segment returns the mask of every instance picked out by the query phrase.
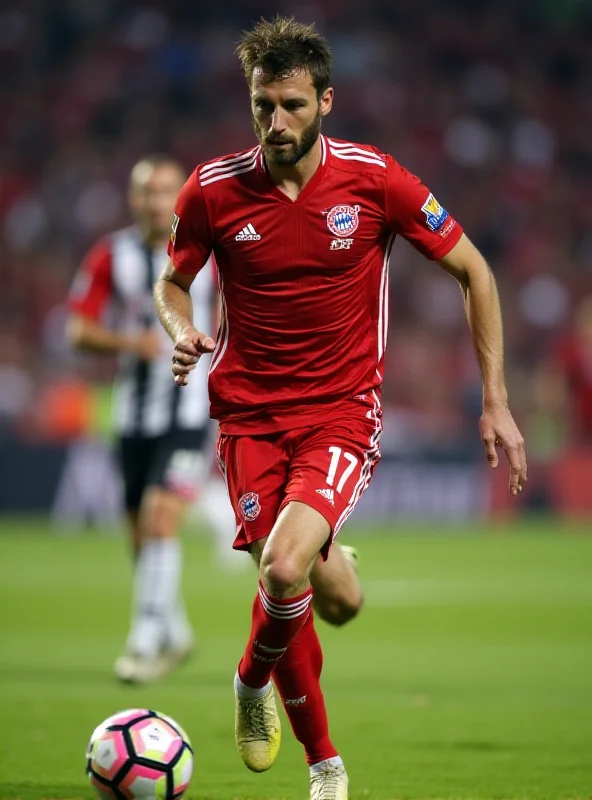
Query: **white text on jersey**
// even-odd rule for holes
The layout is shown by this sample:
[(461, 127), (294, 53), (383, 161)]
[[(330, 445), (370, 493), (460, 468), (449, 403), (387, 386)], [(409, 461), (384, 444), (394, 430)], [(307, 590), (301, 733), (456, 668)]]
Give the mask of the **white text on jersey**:
[(257, 241), (261, 239), (261, 235), (257, 233), (253, 225), (250, 223), (246, 226), (236, 235), (235, 240), (238, 241)]
[(354, 238), (348, 238), (344, 239), (335, 239), (331, 240), (330, 246), (330, 250), (342, 250), (344, 249), (349, 250), (354, 242)]

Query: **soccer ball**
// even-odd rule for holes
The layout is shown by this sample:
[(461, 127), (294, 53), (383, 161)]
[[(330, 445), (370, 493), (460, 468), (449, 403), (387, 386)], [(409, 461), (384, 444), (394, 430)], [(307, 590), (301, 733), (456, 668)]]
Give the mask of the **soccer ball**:
[(91, 736), (86, 753), (86, 772), (100, 799), (107, 800), (176, 800), (182, 797), (189, 784), (193, 768), (193, 751), (187, 734), (173, 719), (157, 712), (145, 709), (128, 709), (111, 716), (95, 729)]

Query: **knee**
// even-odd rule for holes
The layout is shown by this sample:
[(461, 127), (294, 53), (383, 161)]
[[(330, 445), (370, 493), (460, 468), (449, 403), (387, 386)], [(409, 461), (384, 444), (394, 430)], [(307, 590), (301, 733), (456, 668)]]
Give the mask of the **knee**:
[(337, 596), (329, 599), (314, 597), (314, 607), (317, 614), (325, 621), (333, 626), (340, 627), (351, 621), (358, 615), (362, 608), (364, 600), (361, 591), (354, 594)]
[(143, 542), (150, 540), (169, 538), (171, 534), (162, 516), (155, 510), (154, 510), (144, 515), (142, 522), (141, 537)]
[(142, 506), (140, 518), (140, 534), (142, 541), (158, 539), (163, 539), (174, 538), (177, 532), (175, 515), (171, 513), (171, 510), (164, 501), (159, 498), (149, 498)]
[(306, 578), (306, 574), (302, 567), (295, 559), (287, 557), (278, 557), (264, 551), (260, 563), (260, 577), (265, 588), (274, 596), (278, 597), (291, 596), (299, 592)]

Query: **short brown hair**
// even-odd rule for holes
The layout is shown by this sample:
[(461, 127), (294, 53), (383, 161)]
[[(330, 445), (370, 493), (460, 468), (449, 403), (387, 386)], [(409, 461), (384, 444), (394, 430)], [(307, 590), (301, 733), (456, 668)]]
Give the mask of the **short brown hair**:
[(302, 71), (309, 71), (318, 97), (328, 88), (330, 82), (332, 58), (330, 48), (326, 39), (318, 33), (314, 25), (299, 23), (292, 17), (283, 17), (278, 15), (271, 21), (261, 19), (250, 31), (245, 31), (236, 49), (247, 79), (250, 86), (254, 70), (258, 68), (272, 80), (280, 80)]
[(130, 184), (134, 183), (138, 176), (144, 169), (149, 168), (156, 169), (162, 167), (170, 167), (176, 169), (184, 181), (186, 176), (186, 171), (182, 164), (177, 159), (170, 155), (163, 153), (153, 153), (145, 156), (135, 163), (130, 174)]

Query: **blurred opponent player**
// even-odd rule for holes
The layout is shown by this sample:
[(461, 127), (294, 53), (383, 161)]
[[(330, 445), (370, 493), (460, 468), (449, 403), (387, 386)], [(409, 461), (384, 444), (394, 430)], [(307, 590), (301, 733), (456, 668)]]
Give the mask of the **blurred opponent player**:
[[(209, 419), (206, 379), (208, 363), (204, 360), (188, 392), (182, 392), (171, 380), (167, 336), (156, 318), (151, 290), (167, 259), (166, 250), (175, 200), (186, 176), (181, 166), (167, 155), (143, 158), (132, 170), (129, 189), (129, 205), (137, 223), (100, 240), (85, 257), (71, 290), (68, 335), (75, 347), (119, 354), (119, 366), (113, 414), (125, 493), (125, 503), (136, 563), (133, 615), (125, 652), (115, 663), (115, 674), (121, 681), (148, 682), (162, 676), (191, 651), (195, 642), (180, 595), (182, 557), (177, 532), (188, 504), (194, 501), (198, 492), (206, 516), (227, 549), (235, 533), (235, 521), (222, 480), (208, 481), (215, 434)], [(211, 320), (214, 296), (214, 268), (210, 263), (191, 287), (191, 301), (197, 318)], [(117, 322), (112, 327), (103, 314), (109, 307)]]
[[(369, 483), (380, 454), (382, 375), (388, 323), (388, 260), (395, 235), (400, 234), (460, 282), (481, 367), (484, 388), (481, 433), (491, 466), (497, 465), (496, 443), (504, 448), (511, 466), (510, 491), (516, 495), (527, 477), (523, 441), (508, 408), (503, 369), (501, 313), (494, 280), (483, 258), (427, 188), (392, 158), (373, 147), (321, 136), (321, 120), (331, 109), (334, 91), (329, 87), (331, 59), (328, 43), (311, 27), (281, 17), (259, 23), (242, 37), (238, 51), (248, 82), (257, 147), (200, 164), (184, 186), (176, 206), (169, 264), (154, 289), (159, 316), (174, 342), (173, 369), (178, 385), (190, 385), (201, 354), (213, 352), (209, 374), (211, 412), (220, 421), (219, 456), (240, 527), (234, 547), (249, 549), (259, 563), (259, 585), (253, 607), (251, 633), (235, 677), (237, 746), (246, 765), (255, 772), (270, 768), (279, 750), (280, 728), (272, 685), (274, 680), (297, 738), (304, 746), (310, 770), (311, 800), (346, 800), (349, 782), (342, 761), (330, 738), (320, 680), (322, 654), (311, 611), (312, 593), (332, 598), (333, 586), (351, 585), (343, 560), (332, 568), (332, 542)], [(195, 328), (189, 291), (214, 250), (224, 310), (217, 340)]]

